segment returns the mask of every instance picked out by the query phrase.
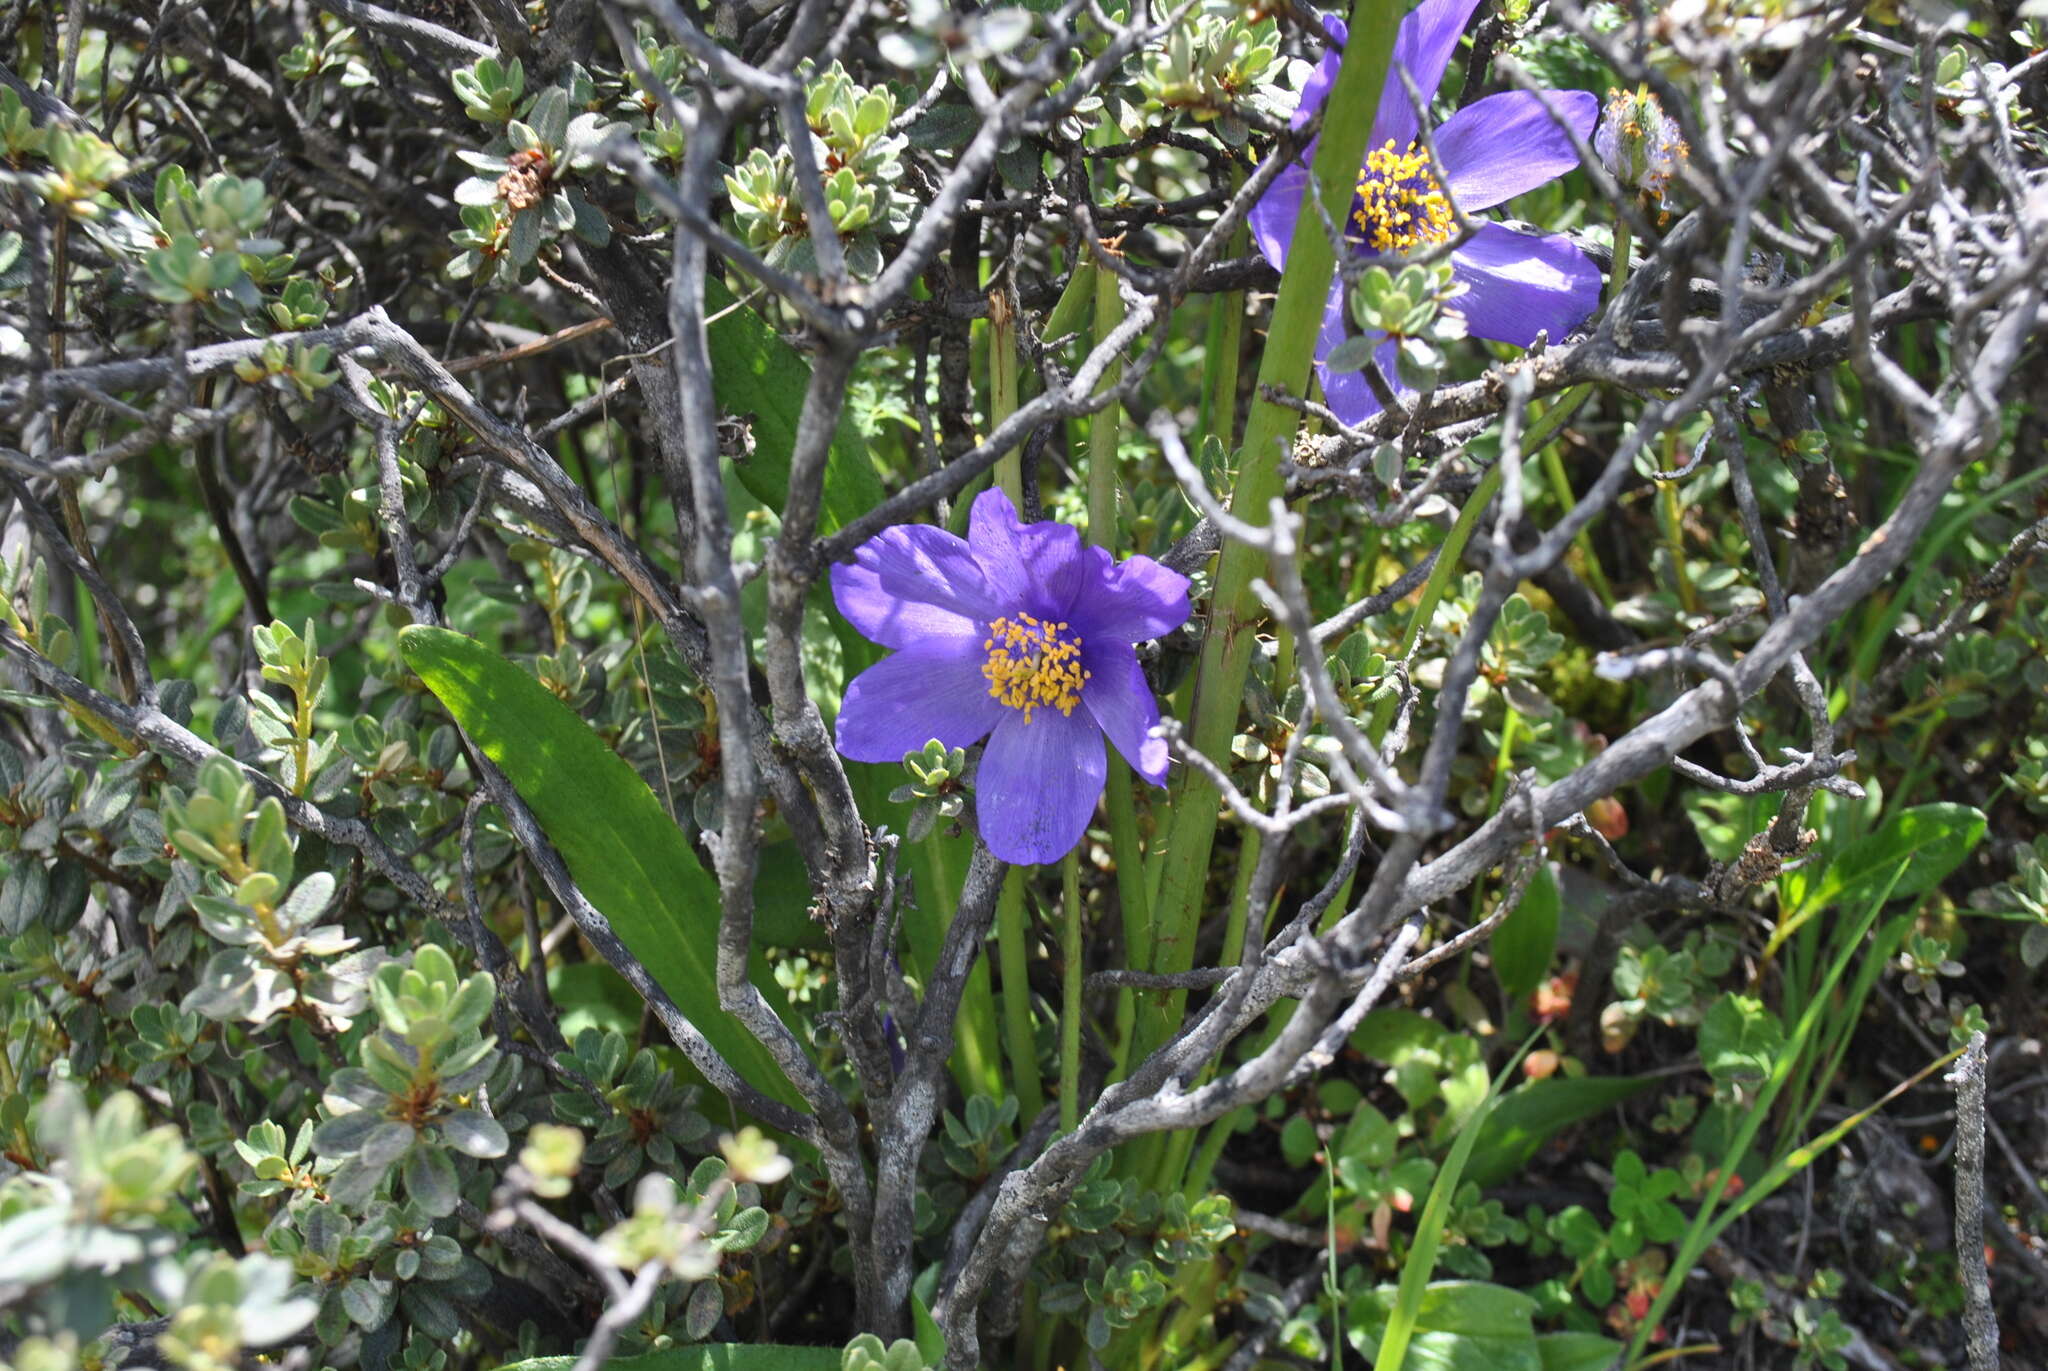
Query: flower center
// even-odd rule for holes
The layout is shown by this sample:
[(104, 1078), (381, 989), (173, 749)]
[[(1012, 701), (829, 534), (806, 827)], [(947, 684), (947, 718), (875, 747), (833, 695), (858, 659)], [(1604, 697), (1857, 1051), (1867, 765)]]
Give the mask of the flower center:
[(1447, 240), (1455, 229), (1451, 206), (1434, 172), (1427, 152), (1411, 142), (1405, 152), (1397, 152), (1391, 138), (1382, 147), (1371, 150), (1357, 184), (1357, 197), (1352, 217), (1368, 248), (1377, 253), (1406, 252), (1418, 246)]
[(1091, 675), (1080, 666), (1081, 639), (1063, 622), (1042, 621), (1020, 611), (1014, 618), (996, 618), (983, 645), (987, 655), (981, 671), (990, 684), (989, 694), (1003, 704), (1024, 712), (1024, 723), (1029, 723), (1034, 709), (1048, 705), (1069, 716), (1079, 702), (1081, 689)]

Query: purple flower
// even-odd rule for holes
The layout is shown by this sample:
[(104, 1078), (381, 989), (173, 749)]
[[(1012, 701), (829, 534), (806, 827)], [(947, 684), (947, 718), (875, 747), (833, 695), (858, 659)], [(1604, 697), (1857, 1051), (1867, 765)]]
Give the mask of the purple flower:
[[(1592, 132), (1600, 102), (1591, 92), (1506, 92), (1487, 96), (1461, 109), (1432, 133), (1442, 165), (1434, 165), (1418, 140), (1418, 117), (1398, 72), (1390, 71), (1369, 139), (1367, 158), (1344, 230), (1357, 255), (1366, 259), (1422, 249), (1454, 237), (1450, 201), (1467, 214), (1501, 204), (1579, 166), (1573, 143), (1551, 112), (1585, 137)], [(1484, 222), (1450, 255), (1457, 279), (1469, 288), (1452, 302), (1475, 336), (1527, 347), (1541, 331), (1556, 340), (1588, 316), (1598, 304), (1602, 277), (1591, 261), (1562, 235), (1536, 237)], [(1393, 56), (1425, 98), (1432, 98), (1478, 0), (1424, 0), (1400, 25)], [(1341, 275), (1334, 281), (1317, 344), (1318, 374), (1331, 409), (1349, 423), (1360, 423), (1381, 408), (1360, 371), (1333, 372), (1321, 363), (1346, 336), (1345, 287)], [(1260, 252), (1277, 267), (1282, 267), (1296, 228), (1310, 154), (1283, 171), (1249, 215)], [(1305, 85), (1291, 124), (1300, 128), (1327, 97), (1336, 77), (1347, 30), (1341, 19), (1324, 19), (1332, 44)], [(1382, 371), (1393, 380), (1395, 345), (1390, 342), (1376, 353)]]
[(1156, 786), (1164, 782), (1169, 754), (1164, 742), (1149, 736), (1160, 715), (1132, 645), (1179, 627), (1190, 614), (1186, 578), (1141, 555), (1116, 564), (1104, 548), (1083, 546), (1075, 528), (1055, 523), (1022, 524), (1006, 495), (991, 489), (975, 499), (966, 542), (932, 525), (899, 525), (878, 533), (831, 573), (840, 612), (868, 639), (896, 651), (849, 683), (837, 721), (837, 748), (854, 761), (893, 763), (935, 738), (952, 748), (989, 738), (975, 784), (981, 836), (995, 856), (1017, 864), (1056, 861), (1078, 843), (1105, 785), (1105, 735), (1137, 773)]

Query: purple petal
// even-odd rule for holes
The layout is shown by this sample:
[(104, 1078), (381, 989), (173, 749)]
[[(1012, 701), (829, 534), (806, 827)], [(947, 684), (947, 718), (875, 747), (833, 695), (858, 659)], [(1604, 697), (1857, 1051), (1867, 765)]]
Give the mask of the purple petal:
[(1497, 205), (1578, 168), (1580, 164), (1570, 136), (1557, 120), (1562, 119), (1583, 138), (1591, 132), (1599, 110), (1599, 100), (1587, 91), (1508, 92), (1488, 96), (1456, 112), (1433, 137), (1441, 162), (1440, 174), (1460, 210), (1469, 214)]
[(998, 615), (1022, 610), (1043, 619), (1065, 619), (1083, 578), (1082, 543), (1077, 529), (1054, 521), (1023, 525), (1009, 497), (994, 487), (977, 496), (971, 511), (968, 542), (1000, 607)]
[[(1316, 348), (1316, 372), (1327, 406), (1345, 423), (1356, 426), (1379, 412), (1382, 407), (1366, 380), (1364, 370), (1334, 372), (1323, 365), (1323, 360), (1347, 335), (1348, 312), (1345, 301), (1345, 289), (1341, 277), (1333, 285), (1324, 313)], [(1382, 372), (1395, 385), (1397, 344), (1388, 342), (1376, 350), (1375, 357)]]
[(1136, 555), (1116, 564), (1106, 549), (1091, 546), (1084, 553), (1084, 582), (1067, 618), (1086, 646), (1099, 639), (1131, 643), (1158, 637), (1183, 624), (1189, 616), (1188, 579), (1146, 556)]
[(934, 636), (971, 636), (980, 633), (979, 625), (1002, 610), (993, 600), (983, 572), (964, 541), (938, 527), (905, 524), (887, 528), (857, 548), (850, 563), (837, 564), (830, 571), (834, 596), (841, 613), (867, 638), (886, 647), (906, 647)]
[(836, 726), (838, 750), (851, 760), (893, 764), (934, 737), (949, 747), (966, 747), (987, 734), (1012, 711), (992, 697), (980, 667), (984, 658), (979, 639), (945, 638), (923, 642), (890, 656), (858, 675), (846, 688)]
[(1457, 277), (1471, 288), (1451, 302), (1451, 307), (1463, 314), (1473, 335), (1525, 347), (1543, 330), (1552, 342), (1560, 341), (1598, 307), (1603, 278), (1593, 263), (1565, 235), (1539, 236), (1522, 234), (1491, 223), (1478, 226), (1473, 236), (1452, 255)]
[[(1424, 0), (1399, 26), (1393, 54), (1394, 61), (1405, 67), (1424, 102), (1434, 98), (1450, 60), (1479, 0)], [(1397, 150), (1405, 149), (1418, 133), (1419, 124), (1413, 103), (1399, 75), (1390, 69), (1368, 146), (1377, 147), (1392, 139)]]
[[(1259, 251), (1274, 268), (1284, 271), (1285, 261), (1294, 233), (1309, 175), (1303, 165), (1298, 162), (1281, 171), (1249, 213), (1248, 220), (1251, 233)], [(1302, 157), (1313, 158), (1312, 144)]]
[(1303, 85), (1296, 110), (1290, 117), (1290, 127), (1299, 130), (1326, 100), (1341, 66), (1342, 52), (1349, 36), (1346, 21), (1334, 15), (1325, 14), (1321, 20), (1329, 42), (1323, 55)]
[(1015, 865), (1056, 861), (1078, 844), (1102, 792), (1107, 773), (1101, 730), (1085, 708), (1066, 716), (1053, 709), (1036, 709), (1027, 724), (1021, 711), (1007, 710), (988, 743), (977, 774), (976, 790), (981, 836), (994, 855)]
[(1123, 643), (1105, 641), (1084, 643), (1081, 663), (1092, 674), (1083, 692), (1083, 705), (1134, 771), (1154, 785), (1164, 785), (1170, 756), (1165, 740), (1147, 736), (1160, 719), (1158, 705), (1132, 647)]

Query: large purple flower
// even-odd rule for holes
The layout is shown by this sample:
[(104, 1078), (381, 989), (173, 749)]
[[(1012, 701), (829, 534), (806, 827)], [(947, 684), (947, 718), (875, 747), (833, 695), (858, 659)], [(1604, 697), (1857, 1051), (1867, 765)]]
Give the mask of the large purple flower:
[(1008, 497), (993, 489), (975, 499), (966, 542), (932, 525), (901, 525), (882, 531), (831, 572), (839, 610), (868, 639), (896, 651), (849, 683), (837, 722), (838, 750), (858, 762), (895, 762), (934, 738), (953, 748), (988, 738), (976, 785), (981, 836), (995, 856), (1014, 863), (1050, 862), (1064, 856), (1080, 839), (1106, 782), (1104, 735), (1147, 782), (1163, 785), (1169, 760), (1165, 742), (1149, 736), (1160, 715), (1133, 648), (1182, 624), (1190, 614), (1186, 578), (1141, 555), (1116, 564), (1104, 548), (1083, 546), (1077, 530), (1057, 523), (1022, 524)]
[[(1420, 142), (1417, 114), (1398, 72), (1390, 71), (1369, 139), (1367, 160), (1344, 228), (1356, 254), (1368, 258), (1426, 248), (1455, 236), (1450, 201), (1466, 214), (1490, 208), (1565, 174), (1580, 165), (1572, 142), (1551, 112), (1585, 137), (1593, 130), (1600, 103), (1591, 92), (1503, 92), (1474, 101), (1434, 130), (1432, 139), (1442, 164), (1434, 166)], [(1540, 331), (1557, 340), (1598, 305), (1602, 276), (1566, 236), (1534, 236), (1485, 222), (1450, 256), (1457, 279), (1469, 288), (1452, 302), (1475, 336), (1527, 347)], [(1478, 0), (1425, 0), (1400, 25), (1393, 55), (1425, 98), (1432, 97)], [(1340, 275), (1333, 284), (1317, 344), (1318, 373), (1331, 409), (1347, 422), (1360, 423), (1381, 408), (1360, 371), (1332, 372), (1321, 363), (1346, 335), (1345, 287)], [(1261, 253), (1281, 268), (1294, 235), (1312, 151), (1283, 171), (1251, 212), (1250, 223)], [(1347, 32), (1342, 20), (1324, 19), (1333, 44), (1306, 83), (1291, 123), (1298, 128), (1322, 105), (1335, 81)], [(1393, 379), (1394, 346), (1378, 350), (1381, 370)]]

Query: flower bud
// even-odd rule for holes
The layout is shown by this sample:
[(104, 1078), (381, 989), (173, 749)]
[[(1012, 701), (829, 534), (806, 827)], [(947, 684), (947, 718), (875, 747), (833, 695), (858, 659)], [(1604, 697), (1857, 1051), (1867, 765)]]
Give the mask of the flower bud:
[(1611, 89), (1604, 117), (1594, 139), (1595, 150), (1623, 186), (1660, 199), (1666, 196), (1672, 176), (1690, 153), (1676, 122), (1665, 114), (1657, 97), (1643, 88), (1632, 92)]

